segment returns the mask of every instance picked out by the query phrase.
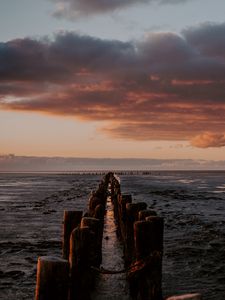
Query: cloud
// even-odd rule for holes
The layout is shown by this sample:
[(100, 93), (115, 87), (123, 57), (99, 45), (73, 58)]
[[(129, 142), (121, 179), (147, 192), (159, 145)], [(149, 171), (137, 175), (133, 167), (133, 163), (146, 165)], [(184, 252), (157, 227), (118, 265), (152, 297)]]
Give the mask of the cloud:
[(85, 15), (93, 15), (97, 14), (108, 13), (119, 9), (123, 9), (130, 6), (150, 3), (163, 4), (178, 4), (185, 3), (191, 0), (112, 0), (56, 0), (50, 0), (56, 3), (56, 8), (54, 12), (54, 16), (61, 18), (75, 19), (78, 17)]
[[(52, 37), (44, 37), (38, 40), (29, 38), (12, 40), (5, 43), (0, 43), (0, 108), (21, 111), (39, 112), (96, 121), (107, 121), (102, 129), (105, 133), (116, 138), (123, 138), (137, 140), (190, 140), (203, 132), (208, 131), (216, 134), (225, 132), (225, 86), (225, 46), (222, 38), (225, 34), (225, 23), (221, 24), (204, 24), (198, 27), (187, 29), (180, 34), (168, 33), (149, 33), (144, 40), (125, 42), (114, 40), (97, 39), (93, 37), (80, 35), (74, 32), (61, 32)], [(207, 32), (208, 39), (203, 38)]]
[(205, 132), (205, 133), (199, 135), (193, 138), (191, 142), (192, 145), (199, 148), (220, 147), (224, 147), (225, 145), (225, 134), (218, 134), (209, 132)]
[(211, 56), (224, 58), (225, 57), (225, 53), (224, 51), (225, 47), (224, 30), (224, 26), (221, 26), (221, 24), (207, 22), (202, 24), (197, 28), (193, 27), (192, 27), (183, 31), (183, 33), (186, 39), (189, 44), (194, 46), (197, 50), (206, 55), (210, 55)]

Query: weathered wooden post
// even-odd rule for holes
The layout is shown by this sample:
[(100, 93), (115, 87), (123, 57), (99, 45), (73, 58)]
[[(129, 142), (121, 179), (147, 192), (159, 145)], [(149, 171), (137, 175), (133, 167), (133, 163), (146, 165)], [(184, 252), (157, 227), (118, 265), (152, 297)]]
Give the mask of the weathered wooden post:
[(147, 208), (147, 204), (144, 202), (141, 202), (137, 203), (130, 203), (126, 204), (126, 228), (125, 247), (125, 261), (126, 265), (129, 265), (132, 261), (134, 257), (134, 222), (138, 220), (138, 214), (140, 210), (144, 210)]
[(63, 259), (49, 256), (38, 257), (37, 272), (36, 294), (35, 299), (38, 300), (48, 300), (52, 299), (57, 300), (68, 300), (69, 274), (69, 265), (68, 261)]
[(102, 205), (105, 206), (105, 204), (103, 200), (98, 196), (96, 196), (95, 194), (91, 196), (89, 200), (89, 214), (92, 218), (93, 217), (95, 213), (95, 209), (98, 205)]
[(118, 201), (120, 196), (120, 194), (115, 194), (113, 195), (115, 196), (111, 197), (111, 201), (113, 205), (113, 208), (114, 218), (118, 227), (119, 223), (119, 205)]
[(93, 266), (98, 266), (101, 264), (102, 258), (102, 242), (101, 221), (98, 219), (91, 217), (85, 217), (81, 219), (81, 228), (85, 227), (89, 227), (91, 231), (95, 234), (95, 238), (94, 251), (94, 255), (95, 257), (93, 262)]
[(118, 234), (121, 239), (122, 239), (123, 243), (125, 243), (126, 235), (126, 204), (131, 203), (132, 203), (132, 196), (128, 194), (121, 194), (123, 195), (119, 195), (118, 200)]
[(121, 189), (119, 181), (113, 176), (111, 180), (111, 201), (113, 205), (114, 220), (115, 220), (117, 230), (117, 234), (120, 235), (120, 231), (119, 216), (119, 199), (121, 195)]
[(120, 184), (118, 180), (114, 178), (114, 195), (116, 195), (121, 194), (121, 188)]
[(95, 242), (95, 235), (91, 231), (89, 227), (85, 227), (79, 228), (77, 227), (72, 231), (70, 241), (70, 254), (69, 258), (70, 268), (70, 281), (69, 300), (90, 300), (90, 291), (92, 287), (93, 279), (93, 274), (91, 270), (92, 265), (94, 260), (94, 249), (93, 245)]
[(133, 293), (134, 299), (149, 300), (162, 300), (162, 264), (163, 242), (163, 233), (164, 223), (163, 218), (154, 216), (146, 217), (146, 221), (139, 221), (135, 222), (134, 227), (135, 244), (136, 262), (141, 262), (141, 268), (136, 270), (130, 277), (131, 295)]
[(100, 222), (100, 237), (99, 237), (101, 240), (101, 244), (102, 242), (103, 236), (104, 226), (104, 222), (105, 210), (105, 206), (104, 206), (101, 204), (100, 204), (96, 206), (95, 209), (93, 217), (99, 220)]
[(115, 181), (113, 176), (110, 182), (110, 186), (111, 196), (113, 199), (115, 192)]
[(103, 222), (104, 222), (105, 208), (102, 204), (98, 204), (95, 208), (94, 215), (93, 217), (98, 219)]
[(82, 211), (64, 211), (63, 233), (63, 258), (68, 260), (69, 256), (70, 246), (70, 236), (72, 231), (80, 224), (82, 216)]
[(138, 219), (139, 221), (146, 220), (147, 217), (152, 216), (157, 216), (157, 213), (153, 210), (141, 210), (140, 212), (139, 210)]

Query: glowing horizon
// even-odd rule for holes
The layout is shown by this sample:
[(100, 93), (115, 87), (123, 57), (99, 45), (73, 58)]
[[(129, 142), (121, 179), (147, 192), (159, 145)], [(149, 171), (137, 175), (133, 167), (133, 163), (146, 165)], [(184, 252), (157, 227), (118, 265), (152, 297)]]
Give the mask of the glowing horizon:
[[(161, 30), (143, 30), (143, 37), (139, 36), (140, 31), (135, 33), (135, 39), (119, 39), (111, 38), (118, 29), (109, 27), (107, 38), (103, 37), (96, 21), (106, 19), (110, 22), (122, 13), (127, 21), (135, 16), (135, 12), (142, 11), (144, 17), (146, 8), (157, 11), (161, 18), (155, 26), (164, 24), (165, 11), (175, 12), (194, 11), (195, 6), (203, 5), (202, 0), (182, 1), (178, 4), (164, 3), (165, 1), (130, 1), (119, 0), (116, 6), (96, 1), (58, 0), (58, 7), (47, 0), (41, 0), (40, 6), (30, 4), (31, 14), (40, 7), (39, 15), (44, 14), (45, 7), (51, 8), (52, 14), (45, 13), (45, 18), (51, 28), (62, 22), (65, 26), (51, 35), (46, 28), (46, 35), (23, 37), (24, 29), (21, 25), (21, 38), (15, 30), (15, 38), (10, 37), (7, 41), (0, 42), (0, 131), (1, 143), (0, 154), (14, 153), (18, 155), (75, 157), (150, 158), (225, 160), (224, 148), (225, 144), (225, 93), (224, 88), (225, 76), (225, 45), (223, 39), (225, 32), (225, 19), (222, 23), (219, 13), (217, 23), (213, 13), (209, 11), (210, 3), (204, 6), (209, 9), (206, 14), (208, 19), (204, 19), (202, 12), (198, 12), (199, 20), (198, 25), (185, 17), (183, 26), (176, 24), (176, 30), (171, 30), (172, 20), (168, 17), (171, 24)], [(85, 33), (72, 30), (74, 24), (78, 24), (78, 30), (84, 20), (88, 20)], [(8, 16), (16, 17), (10, 10), (14, 5), (10, 2), (4, 5)], [(225, 8), (224, 3), (218, 0), (218, 12)], [(123, 29), (126, 36), (126, 26), (120, 22), (119, 26)], [(96, 26), (95, 36), (88, 28), (92, 23), (92, 32)], [(25, 7), (26, 1), (22, 0), (21, 10)], [(141, 27), (142, 22), (138, 17), (137, 22)], [(143, 17), (143, 25), (148, 21)], [(36, 30), (33, 23), (30, 28)], [(209, 16), (213, 15), (213, 23)], [(4, 16), (3, 23), (7, 21)]]

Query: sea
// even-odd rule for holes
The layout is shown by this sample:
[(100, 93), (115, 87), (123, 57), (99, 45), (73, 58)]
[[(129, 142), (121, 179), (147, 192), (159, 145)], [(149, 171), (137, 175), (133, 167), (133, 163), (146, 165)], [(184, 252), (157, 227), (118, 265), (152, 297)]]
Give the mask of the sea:
[[(164, 235), (163, 276), (163, 292), (164, 298), (174, 295), (196, 292), (203, 294), (203, 299), (212, 300), (225, 300), (225, 171), (164, 171), (140, 172), (119, 172), (122, 193), (132, 195), (133, 202), (145, 201), (150, 209), (154, 209), (158, 215), (164, 217), (165, 222)], [(62, 257), (62, 226), (64, 210), (78, 210), (87, 211), (88, 200), (91, 194), (97, 187), (103, 175), (99, 173), (0, 173), (0, 299), (15, 300), (34, 300), (36, 279), (36, 267), (38, 257), (48, 255)], [(108, 299), (129, 299), (124, 277), (113, 275), (102, 275), (96, 289), (93, 299), (103, 300)], [(120, 245), (111, 229), (103, 245), (106, 249), (107, 259), (103, 259), (104, 266), (116, 269), (121, 268), (122, 260), (112, 258), (122, 254)]]

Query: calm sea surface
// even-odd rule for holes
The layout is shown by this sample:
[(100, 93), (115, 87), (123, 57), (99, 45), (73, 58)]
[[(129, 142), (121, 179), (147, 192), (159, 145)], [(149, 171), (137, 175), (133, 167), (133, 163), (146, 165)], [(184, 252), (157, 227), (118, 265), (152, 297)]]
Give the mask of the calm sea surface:
[[(131, 193), (134, 201), (146, 201), (149, 208), (154, 208), (165, 220), (164, 250), (163, 265), (163, 289), (165, 297), (171, 295), (189, 292), (201, 292), (206, 300), (220, 300), (225, 299), (225, 172), (153, 172), (147, 175), (120, 175), (121, 181), (122, 193)], [(64, 209), (80, 209), (85, 211), (90, 193), (96, 188), (102, 177), (101, 175), (57, 174), (0, 174), (0, 299), (14, 300), (33, 299), (36, 279), (36, 265), (38, 256), (47, 255), (61, 255), (62, 218)], [(115, 276), (114, 289), (118, 292), (118, 288), (124, 288), (123, 279)], [(101, 299), (108, 299), (107, 291), (112, 299), (113, 290), (106, 291)], [(109, 240), (116, 237), (109, 236)], [(115, 299), (122, 299), (115, 295)], [(117, 248), (115, 253), (120, 253)]]

